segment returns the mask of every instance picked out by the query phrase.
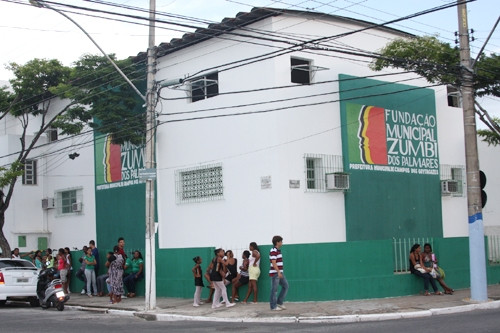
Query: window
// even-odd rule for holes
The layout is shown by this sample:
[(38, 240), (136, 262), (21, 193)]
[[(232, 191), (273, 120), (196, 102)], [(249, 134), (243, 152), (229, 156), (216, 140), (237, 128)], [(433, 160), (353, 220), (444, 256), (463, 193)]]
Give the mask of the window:
[(448, 106), (453, 107), (458, 107), (456, 108), (462, 107), (460, 91), (455, 88), (456, 87), (451, 86), (447, 86), (447, 92)]
[(18, 236), (18, 247), (22, 248), (25, 247), (26, 247), (26, 237), (25, 235), (22, 235)]
[(202, 201), (221, 200), (223, 199), (223, 188), (222, 165), (220, 164), (211, 165), (193, 168), (176, 171), (176, 191), (177, 203), (202, 202)]
[(26, 160), (24, 164), (24, 173), (22, 179), (22, 183), (25, 185), (35, 185), (37, 184), (37, 180), (36, 176), (37, 172), (37, 161), (35, 160)]
[(333, 173), (339, 173), (343, 172), (342, 156), (335, 155), (313, 154), (304, 154), (305, 166), (305, 174), (306, 192), (327, 192), (326, 183), (326, 174)]
[(394, 273), (410, 273), (409, 262), (408, 257), (412, 246), (417, 243), (421, 245), (423, 250), (424, 244), (429, 243), (433, 249), (434, 246), (433, 238), (429, 237), (419, 237), (403, 238), (399, 238), (393, 237), (393, 243), (392, 250), (393, 248), (394, 268)]
[(310, 71), (311, 73), (311, 61), (303, 59), (295, 58), (291, 57), (291, 82), (293, 83), (306, 84), (310, 84), (311, 82)]
[(81, 212), (81, 206), (82, 208), (81, 199), (81, 189), (72, 189), (68, 190), (64, 190), (57, 193), (57, 210), (58, 214), (70, 214), (77, 213)]
[(464, 195), (463, 189), (465, 185), (464, 177), (464, 173), (465, 167), (457, 165), (440, 165), (440, 174), (442, 193), (443, 195), (460, 196), (460, 197)]
[(50, 126), (47, 130), (46, 132), (48, 139), (49, 142), (53, 142), (58, 140), (58, 133), (57, 128)]
[(195, 78), (190, 82), (191, 86), (191, 98), (192, 102), (194, 102), (212, 97), (213, 97), (219, 94), (218, 85), (218, 73), (217, 72), (208, 74), (204, 76)]

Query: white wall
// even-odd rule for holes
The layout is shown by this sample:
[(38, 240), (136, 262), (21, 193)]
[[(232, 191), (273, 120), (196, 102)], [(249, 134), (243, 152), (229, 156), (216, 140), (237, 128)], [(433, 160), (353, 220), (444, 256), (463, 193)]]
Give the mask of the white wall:
[[(6, 213), (6, 220), (4, 231), (12, 249), (18, 246), (18, 236), (25, 235), (27, 239), (26, 248), (20, 248), (21, 252), (37, 249), (38, 245), (38, 237), (47, 237), (49, 247), (54, 248), (67, 247), (80, 247), (96, 237), (95, 219), (94, 168), (93, 134), (90, 132), (84, 135), (72, 136), (59, 136), (58, 141), (49, 144), (45, 133), (39, 140), (36, 147), (28, 157), (37, 160), (37, 185), (23, 185), (21, 177), (17, 181), (10, 206)], [(69, 214), (63, 215), (57, 214), (57, 209), (43, 210), (41, 204), (43, 198), (56, 196), (56, 192), (79, 187), (82, 191), (83, 209), (82, 213)], [(13, 153), (18, 152), (20, 148), (19, 137), (13, 134), (7, 135), (3, 134), (0, 138), (0, 157)], [(35, 134), (40, 125), (40, 117), (30, 118), (30, 125), (27, 134)], [(52, 100), (49, 115), (53, 114), (68, 104), (64, 101)], [(4, 123), (9, 124), (15, 124), (19, 122), (11, 117), (7, 117)], [(77, 152), (81, 155), (74, 160), (69, 159), (68, 154)], [(17, 154), (7, 158), (1, 158), (2, 165), (11, 161)], [(19, 132), (20, 127), (10, 126), (8, 132)]]
[[(164, 248), (218, 246), (229, 242), (245, 244), (251, 241), (268, 244), (273, 234), (282, 234), (288, 243), (339, 242), (346, 239), (343, 193), (305, 193), (304, 153), (342, 155), (337, 74), (345, 74), (363, 77), (367, 76), (397, 73), (401, 70), (388, 69), (380, 72), (371, 72), (366, 65), (370, 59), (329, 51), (296, 51), (238, 67), (224, 66), (237, 60), (265, 54), (291, 45), (272, 43), (270, 47), (247, 43), (234, 41), (238, 37), (232, 36), (232, 40), (214, 38), (163, 57), (158, 62), (157, 80), (187, 77), (196, 73), (207, 74), (209, 68), (217, 68), (219, 72), (219, 96), (194, 103), (189, 102), (184, 86), (174, 89), (164, 89), (161, 96), (171, 100), (162, 100), (158, 109), (162, 123), (158, 128), (158, 177), (159, 247)], [(198, 203), (176, 204), (175, 191), (175, 170), (218, 162), (222, 163), (224, 178), (224, 200)], [(440, 164), (465, 166), (462, 111), (447, 106), (446, 87), (435, 88)], [(290, 33), (310, 39), (326, 36), (334, 36), (360, 28), (354, 24), (336, 21), (308, 20), (303, 16), (295, 17), (280, 16), (256, 22), (252, 27)], [(443, 197), (442, 205), (443, 233), (445, 237), (468, 236), (466, 195), (462, 197)], [(324, 84), (235, 94), (237, 91), (290, 85), (290, 55), (313, 60), (313, 65), (328, 68), (315, 74), (313, 82), (329, 82)], [(398, 35), (374, 29), (329, 41), (331, 48), (348, 48), (355, 50), (376, 51)], [(410, 74), (372, 77), (379, 80), (425, 87), (429, 85), (426, 81)], [(272, 189), (261, 189), (260, 178), (271, 176)], [(219, 116), (245, 112), (255, 112), (249, 115), (192, 120), (196, 118)], [(289, 189), (288, 180), (300, 180), (301, 189)], [(255, 104), (268, 101), (276, 103)]]

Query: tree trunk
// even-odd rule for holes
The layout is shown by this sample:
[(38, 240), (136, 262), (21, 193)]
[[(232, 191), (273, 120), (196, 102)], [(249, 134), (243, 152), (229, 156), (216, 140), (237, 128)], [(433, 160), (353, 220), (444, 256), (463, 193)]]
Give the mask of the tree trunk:
[[(11, 256), (11, 248), (4, 234), (3, 229), (4, 228), (0, 228), (0, 246), (1, 252), (2, 252), (0, 256), (2, 256), (6, 258), (10, 258)], [(4, 226), (5, 218), (5, 211), (1, 209), (0, 210), (0, 225)]]

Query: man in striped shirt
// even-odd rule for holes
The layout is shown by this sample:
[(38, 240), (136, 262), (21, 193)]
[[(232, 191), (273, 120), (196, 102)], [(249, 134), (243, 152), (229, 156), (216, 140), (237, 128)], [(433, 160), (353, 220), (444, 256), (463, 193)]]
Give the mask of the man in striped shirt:
[[(282, 255), (280, 250), (282, 245), (283, 239), (281, 236), (274, 236), (272, 240), (273, 247), (270, 251), (270, 268), (269, 275), (271, 278), (271, 286), (270, 307), (272, 311), (280, 311), (286, 309), (285, 305), (283, 303), (289, 287), (288, 283), (283, 272), (283, 262)], [(277, 298), (277, 293), (278, 285), (281, 285), (281, 289), (279, 294)]]

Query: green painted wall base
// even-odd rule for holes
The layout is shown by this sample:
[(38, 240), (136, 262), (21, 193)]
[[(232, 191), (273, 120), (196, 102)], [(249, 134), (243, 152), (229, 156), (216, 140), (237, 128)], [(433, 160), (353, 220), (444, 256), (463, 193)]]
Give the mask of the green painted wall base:
[[(362, 241), (339, 243), (284, 245), (282, 249), (286, 275), (290, 288), (287, 298), (288, 301), (318, 301), (378, 298), (418, 294), (423, 292), (423, 280), (408, 273), (394, 273), (393, 262), (393, 247), (392, 240), (381, 240), (379, 241)], [(157, 297), (173, 297), (192, 298), (194, 293), (194, 281), (191, 271), (194, 264), (192, 257), (199, 256), (203, 257), (202, 269), (205, 270), (213, 256), (213, 248), (187, 248), (183, 249), (157, 250)], [(470, 288), (468, 238), (434, 239), (434, 249), (442, 266), (446, 272), (446, 284), (455, 289)], [(270, 290), (270, 279), (268, 275), (268, 254), (270, 245), (260, 247), (262, 256), (261, 265), (261, 276), (258, 283), (259, 293), (259, 301), (268, 301)], [(500, 279), (500, 266), (488, 266), (488, 284), (498, 283)], [(240, 288), (240, 296), (245, 297), (247, 286)], [(202, 299), (208, 297), (208, 288), (204, 288)], [(228, 296), (231, 290), (228, 286)]]

